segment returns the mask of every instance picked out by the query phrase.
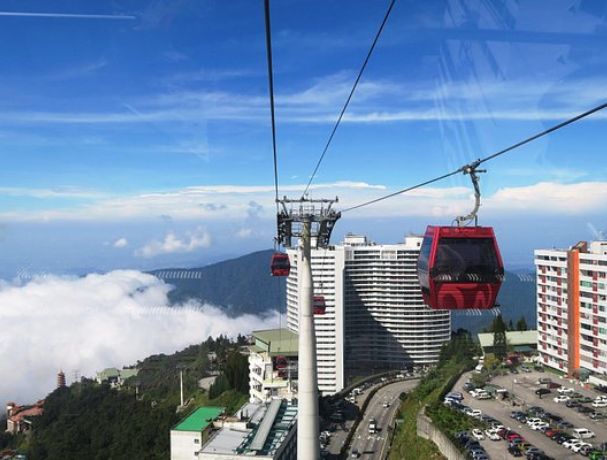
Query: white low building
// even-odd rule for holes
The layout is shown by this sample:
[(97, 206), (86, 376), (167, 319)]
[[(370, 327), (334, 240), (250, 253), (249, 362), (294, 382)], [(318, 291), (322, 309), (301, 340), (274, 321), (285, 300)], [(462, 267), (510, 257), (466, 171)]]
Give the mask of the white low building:
[(171, 460), (196, 460), (200, 458), (199, 454), (203, 445), (209, 438), (211, 434), (214, 421), (224, 413), (224, 408), (220, 407), (200, 407), (177, 424), (170, 432)]

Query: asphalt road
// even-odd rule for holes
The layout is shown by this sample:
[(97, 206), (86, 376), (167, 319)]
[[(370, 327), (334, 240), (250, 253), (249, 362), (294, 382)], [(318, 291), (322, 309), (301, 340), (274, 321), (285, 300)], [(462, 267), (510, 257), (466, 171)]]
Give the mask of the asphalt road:
[[(392, 423), (400, 402), (398, 398), (402, 392), (409, 392), (418, 384), (419, 380), (407, 380), (389, 384), (379, 389), (370, 401), (359, 425), (352, 439), (349, 454), (355, 449), (357, 449), (362, 459), (368, 460), (381, 458), (382, 450), (386, 448), (389, 432), (388, 428)], [(369, 421), (372, 417), (376, 420), (379, 431), (374, 434), (369, 434)], [(382, 407), (386, 401), (390, 404), (388, 408)]]

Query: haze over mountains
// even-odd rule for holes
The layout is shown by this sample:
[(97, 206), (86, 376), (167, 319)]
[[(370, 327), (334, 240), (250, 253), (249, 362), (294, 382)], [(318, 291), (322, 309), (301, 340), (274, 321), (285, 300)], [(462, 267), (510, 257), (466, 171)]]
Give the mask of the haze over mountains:
[[(272, 250), (264, 250), (199, 268), (154, 270), (150, 272), (176, 287), (169, 294), (169, 298), (174, 304), (183, 303), (189, 299), (194, 299), (222, 307), (230, 317), (248, 313), (258, 314), (277, 309), (285, 312), (285, 279), (270, 276), (269, 266)], [(535, 326), (535, 292), (534, 273), (518, 271), (506, 273), (506, 278), (497, 301), (502, 307), (501, 311), (507, 323), (511, 318), (514, 323), (523, 315), (531, 328)], [(452, 315), (452, 327), (456, 329), (462, 327), (474, 332), (478, 332), (489, 325), (493, 317), (493, 312), (476, 313), (456, 313)]]

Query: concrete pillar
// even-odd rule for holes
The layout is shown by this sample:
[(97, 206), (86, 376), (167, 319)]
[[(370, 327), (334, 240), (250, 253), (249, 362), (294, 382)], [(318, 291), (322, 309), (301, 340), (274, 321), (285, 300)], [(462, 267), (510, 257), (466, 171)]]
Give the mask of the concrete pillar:
[(318, 410), (316, 345), (313, 309), (313, 290), (311, 256), (311, 222), (309, 218), (304, 220), (303, 235), (300, 247), (302, 253), (300, 271), (299, 275), (301, 279), (299, 287), (299, 318), (298, 367), (298, 397), (297, 456), (298, 460), (315, 460), (320, 458), (319, 437), (319, 414)]

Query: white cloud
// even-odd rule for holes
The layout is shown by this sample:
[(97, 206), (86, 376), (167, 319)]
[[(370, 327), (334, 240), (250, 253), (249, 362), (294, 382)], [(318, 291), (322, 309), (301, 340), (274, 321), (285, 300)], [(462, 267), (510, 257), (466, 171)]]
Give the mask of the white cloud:
[[(229, 222), (237, 229), (259, 228), (261, 224), (255, 220), (267, 222), (275, 218), (274, 189), (272, 185), (245, 186), (235, 185), (203, 185), (169, 191), (142, 194), (109, 199), (103, 198), (86, 205), (43, 211), (7, 212), (0, 214), (0, 219), (11, 221), (106, 221), (143, 219), (169, 214), (173, 221)], [(541, 215), (564, 213), (572, 215), (604, 211), (607, 204), (607, 182), (584, 182), (572, 183), (567, 179), (566, 183), (548, 181), (526, 186), (502, 188), (493, 193), (484, 190), (482, 203), (481, 214), (531, 212)], [(368, 217), (427, 216), (451, 218), (469, 211), (473, 203), (472, 189), (467, 186), (435, 187), (424, 187), (345, 214)], [(395, 189), (382, 185), (343, 181), (331, 183), (316, 184), (311, 187), (312, 196), (339, 196), (339, 201), (335, 209), (342, 210), (393, 192)], [(161, 240), (152, 241), (136, 253), (143, 257), (172, 252), (189, 252), (200, 247), (208, 247), (210, 241), (207, 233), (200, 230), (182, 238), (170, 232)], [(281, 194), (292, 196), (302, 193), (304, 184), (281, 186)], [(234, 230), (235, 236), (244, 237), (249, 232)]]
[(59, 187), (47, 189), (43, 188), (8, 187), (0, 187), (0, 195), (37, 198), (42, 199), (67, 198), (97, 198), (106, 197), (109, 195), (93, 190), (84, 189), (77, 187), (63, 186), (65, 187)]
[(0, 341), (0, 401), (31, 402), (44, 396), (54, 389), (56, 374), (62, 368), (68, 377), (76, 370), (89, 377), (103, 368), (132, 364), (152, 354), (173, 352), (191, 344), (203, 342), (208, 336), (245, 334), (255, 329), (273, 327), (278, 322), (275, 316), (265, 318), (249, 315), (231, 318), (215, 307), (192, 302), (170, 309), (167, 295), (171, 287), (153, 276), (136, 271), (115, 271), (105, 274), (92, 274), (82, 278), (71, 278), (52, 276), (33, 279), (26, 284), (0, 282), (0, 323), (5, 330)]
[(187, 233), (184, 238), (180, 239), (172, 230), (167, 233), (162, 241), (154, 240), (137, 250), (135, 254), (140, 257), (149, 258), (163, 254), (184, 253), (188, 253), (200, 248), (206, 248), (210, 246), (211, 242), (211, 236), (207, 231), (199, 226), (195, 231)]
[(128, 246), (128, 240), (125, 238), (120, 238), (113, 242), (113, 247), (118, 248), (123, 248)]
[[(351, 106), (342, 120), (346, 123), (382, 123), (386, 122), (492, 120), (561, 120), (577, 114), (604, 100), (605, 79), (591, 79), (571, 81), (536, 81), (528, 79), (490, 79), (438, 84), (433, 80), (403, 83), (385, 80), (366, 80), (359, 85)], [(267, 99), (265, 95), (235, 93), (227, 91), (170, 90), (171, 91), (148, 95), (145, 99), (129, 101), (123, 104), (124, 110), (96, 112), (22, 111), (0, 112), (0, 120), (4, 125), (37, 124), (94, 124), (169, 123), (199, 122), (203, 120), (225, 120), (267, 123)], [(336, 118), (335, 108), (343, 104), (351, 87), (352, 76), (340, 73), (319, 79), (307, 87), (291, 92), (276, 95), (276, 105), (283, 123), (334, 123)], [(598, 113), (588, 119), (604, 119), (606, 115)]]
[(253, 234), (253, 230), (250, 228), (241, 228), (236, 232), (236, 236), (239, 238), (248, 238), (252, 236)]

